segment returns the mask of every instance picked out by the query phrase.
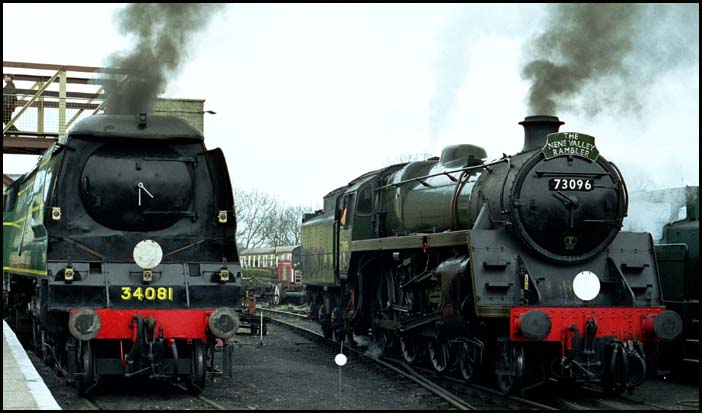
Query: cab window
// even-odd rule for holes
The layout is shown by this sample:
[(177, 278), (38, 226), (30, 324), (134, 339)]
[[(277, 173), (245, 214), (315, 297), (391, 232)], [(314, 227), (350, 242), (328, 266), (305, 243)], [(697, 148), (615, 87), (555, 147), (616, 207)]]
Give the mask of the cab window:
[(357, 214), (370, 214), (372, 211), (372, 190), (371, 186), (368, 186), (362, 190), (359, 195), (358, 202), (357, 210)]

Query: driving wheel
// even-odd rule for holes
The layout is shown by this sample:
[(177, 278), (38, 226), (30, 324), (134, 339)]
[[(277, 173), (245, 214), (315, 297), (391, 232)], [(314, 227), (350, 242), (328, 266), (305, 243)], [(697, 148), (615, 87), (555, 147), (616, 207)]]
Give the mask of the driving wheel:
[(193, 394), (199, 394), (203, 389), (205, 385), (206, 375), (206, 363), (205, 348), (201, 340), (193, 340), (191, 360), (191, 373), (188, 382), (188, 390)]
[(524, 373), (524, 351), (522, 347), (516, 343), (512, 342), (506, 337), (500, 337), (498, 341), (496, 352), (496, 362), (495, 371), (498, 389), (505, 395), (516, 393), (521, 389)]
[(408, 363), (413, 363), (416, 359), (418, 355), (420, 350), (420, 346), (417, 338), (412, 336), (406, 336), (404, 335), (399, 338), (401, 354), (402, 354), (404, 360)]
[(428, 342), (427, 351), (428, 349), (429, 359), (435, 371), (441, 373), (445, 371), (449, 365), (450, 361), (450, 346), (448, 341), (444, 341), (434, 338)]
[(476, 376), (481, 364), (482, 356), (482, 350), (478, 345), (464, 341), (459, 344), (458, 351), (459, 352), (457, 360), (458, 368), (460, 374), (463, 379), (467, 381), (472, 381)]

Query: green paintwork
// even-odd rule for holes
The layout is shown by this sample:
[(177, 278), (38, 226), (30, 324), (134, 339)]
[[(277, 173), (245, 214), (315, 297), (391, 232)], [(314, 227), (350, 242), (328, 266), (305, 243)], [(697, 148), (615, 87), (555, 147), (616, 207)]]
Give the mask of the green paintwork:
[(301, 242), (303, 247), (301, 253), (301, 257), (303, 265), (303, 284), (322, 285), (335, 285), (336, 277), (335, 245), (336, 225), (333, 215), (328, 216), (320, 216), (302, 225)]
[(17, 190), (17, 199), (13, 209), (9, 211), (4, 211), (3, 222), (3, 271), (23, 275), (46, 276), (47, 233), (45, 223), (46, 216), (45, 209), (45, 201), (54, 173), (57, 168), (57, 162), (53, 157), (53, 147), (48, 149), (40, 159), (38, 167), (17, 183), (10, 187), (6, 195), (5, 204), (7, 204), (10, 190)]
[(546, 143), (542, 151), (546, 159), (549, 159), (558, 156), (564, 156), (568, 155), (581, 157), (593, 161), (598, 160), (599, 152), (595, 145), (595, 137), (586, 134), (573, 132), (560, 132), (547, 135)]
[(451, 246), (463, 246), (467, 245), (468, 230), (455, 231), (432, 234), (425, 234), (382, 238), (353, 241), (352, 248), (352, 252), (369, 251), (394, 251), (406, 249), (418, 249), (423, 247), (423, 243), (426, 238), (427, 248), (435, 248)]
[[(459, 169), (466, 164), (457, 162), (443, 163), (439, 160), (415, 162), (409, 164), (389, 177), (387, 183), (396, 185), (383, 189), (382, 197), (383, 209), (385, 215), (385, 236), (409, 233), (431, 233), (444, 231), (448, 229), (467, 229), (471, 227), (475, 218), (471, 214), (469, 208), (469, 202), (472, 189), (480, 173), (480, 170), (473, 170), (460, 186), (454, 203), (452, 201), (454, 192), (458, 184), (442, 173)], [(400, 184), (411, 179), (435, 174), (439, 175), (424, 179)], [(450, 175), (456, 180), (461, 176), (461, 172), (454, 172)], [(453, 222), (450, 218), (454, 216)]]

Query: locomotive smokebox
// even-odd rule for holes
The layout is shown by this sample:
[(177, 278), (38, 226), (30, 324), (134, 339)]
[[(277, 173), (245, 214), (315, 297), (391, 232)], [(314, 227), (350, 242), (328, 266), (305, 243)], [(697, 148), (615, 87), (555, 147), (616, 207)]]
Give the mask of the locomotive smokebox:
[(560, 126), (564, 124), (557, 116), (538, 115), (536, 116), (528, 116), (521, 122), (519, 124), (523, 125), (525, 130), (525, 138), (524, 145), (521, 152), (543, 148), (546, 142), (546, 136), (549, 134), (558, 132)]

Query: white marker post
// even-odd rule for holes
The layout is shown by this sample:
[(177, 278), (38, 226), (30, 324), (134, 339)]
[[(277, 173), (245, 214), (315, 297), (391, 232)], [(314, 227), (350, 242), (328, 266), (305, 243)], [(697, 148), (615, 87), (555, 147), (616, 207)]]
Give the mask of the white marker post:
[(263, 346), (263, 312), (261, 312), (260, 325), (260, 339), (259, 346)]
[(341, 369), (347, 362), (347, 357), (343, 353), (343, 346), (344, 342), (342, 340), (340, 353), (336, 355), (334, 361), (339, 367), (339, 410), (343, 409), (342, 408), (342, 386), (341, 373)]

